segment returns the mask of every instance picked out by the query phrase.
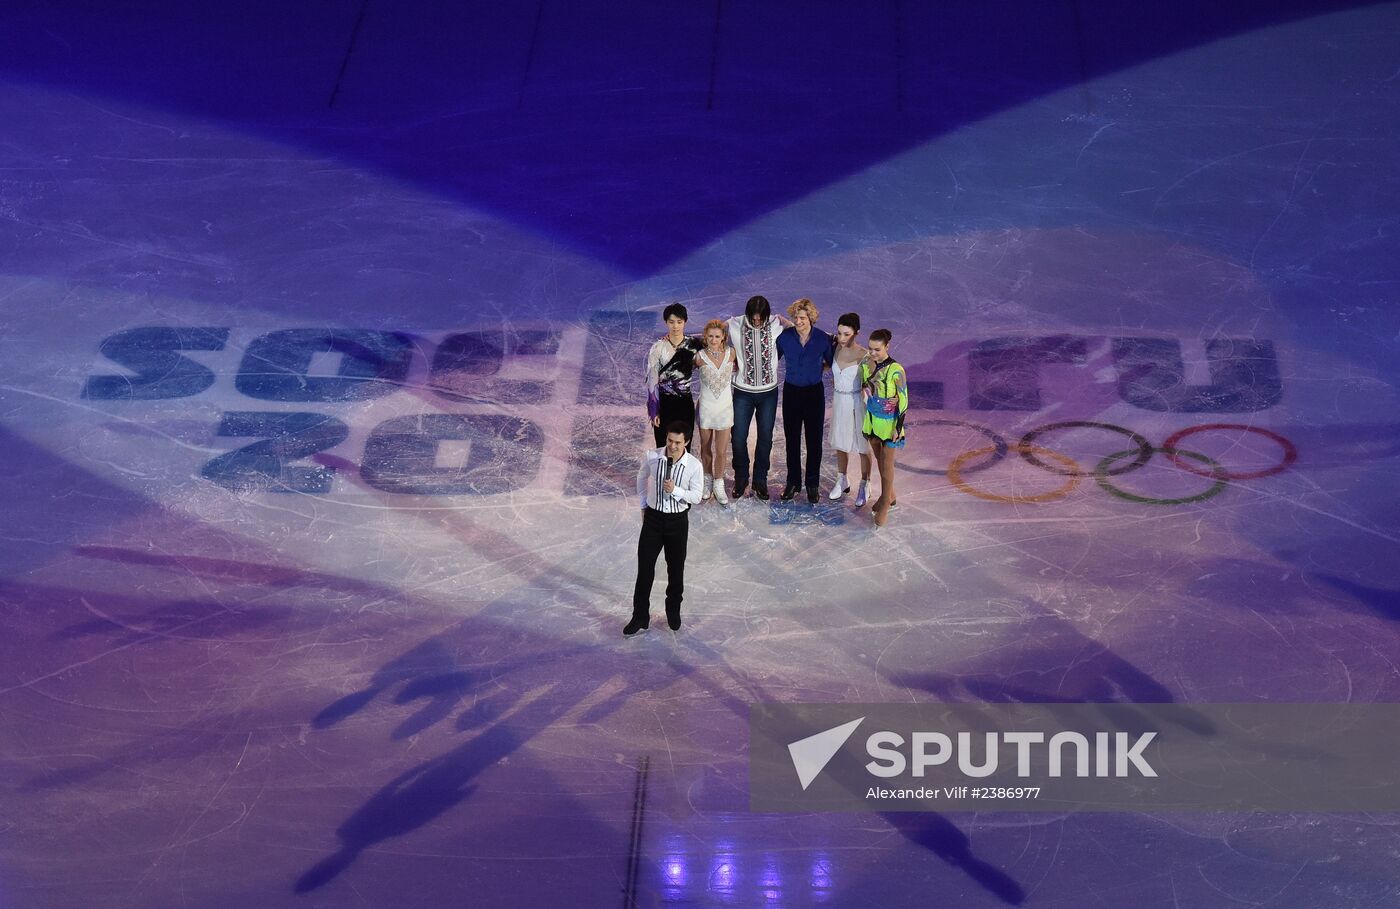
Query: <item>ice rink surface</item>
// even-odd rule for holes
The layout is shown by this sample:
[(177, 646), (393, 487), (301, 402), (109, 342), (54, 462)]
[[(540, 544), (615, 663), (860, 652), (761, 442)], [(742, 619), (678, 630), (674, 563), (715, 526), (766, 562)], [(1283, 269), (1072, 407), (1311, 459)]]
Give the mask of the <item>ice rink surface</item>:
[[(621, 4), (590, 12), (549, 2), (490, 12), (344, 3), (302, 14), (260, 7), (210, 23), (172, 6), (117, 14), (73, 3), (3, 13), (18, 47), (0, 76), (0, 786), (0, 907), (700, 906), (1385, 907), (1400, 905), (1400, 825), (1392, 814), (753, 814), (747, 809), (747, 708), (754, 702), (1386, 702), (1400, 697), (1400, 4), (1181, 7), (1158, 23), (1124, 22), (1109, 3), (1012, 4), (1005, 10), (897, 2), (864, 6)], [(753, 294), (815, 301), (826, 329), (846, 310), (890, 330), (913, 387), (898, 506), (884, 530), (844, 502), (704, 504), (693, 511), (682, 631), (662, 628), (660, 586), (649, 633), (625, 640), (639, 526), (631, 479), (647, 439), (641, 363), (669, 300), (687, 303), (692, 324), (738, 313)], [(780, 419), (769, 485), (784, 477)]]

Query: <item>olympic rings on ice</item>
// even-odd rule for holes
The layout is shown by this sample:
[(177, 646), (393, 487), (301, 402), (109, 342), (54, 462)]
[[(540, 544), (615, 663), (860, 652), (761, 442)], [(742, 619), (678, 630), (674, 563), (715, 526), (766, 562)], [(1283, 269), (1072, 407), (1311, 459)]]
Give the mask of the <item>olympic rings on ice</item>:
[[(1204, 501), (1220, 494), (1231, 481), (1262, 478), (1280, 473), (1296, 462), (1298, 455), (1295, 444), (1275, 431), (1245, 424), (1211, 423), (1185, 428), (1171, 434), (1161, 446), (1155, 446), (1141, 434), (1116, 424), (1078, 420), (1053, 422), (1025, 432), (1014, 445), (992, 429), (971, 422), (949, 419), (927, 419), (911, 422), (910, 426), (951, 426), (974, 430), (987, 438), (989, 445), (960, 452), (944, 470), (901, 464), (900, 468), (918, 473), (947, 476), (952, 486), (973, 497), (1004, 504), (1041, 504), (1065, 498), (1077, 488), (1082, 477), (1093, 477), (1098, 486), (1114, 497), (1139, 504), (1158, 505), (1178, 505)], [(1207, 455), (1178, 447), (1180, 442), (1195, 434), (1223, 430), (1254, 433), (1273, 441), (1282, 451), (1278, 464), (1257, 471), (1231, 471)], [(1066, 478), (1065, 484), (1045, 492), (1023, 495), (1003, 495), (972, 486), (965, 476), (995, 466), (1013, 452), (1032, 466)], [(1157, 497), (1142, 495), (1123, 488), (1111, 479), (1143, 468), (1157, 453), (1165, 456), (1171, 463), (1192, 474), (1211, 480), (1212, 484), (1200, 493), (1177, 497)], [(1071, 457), (1036, 443), (1049, 433), (1065, 429), (1096, 429), (1125, 436), (1133, 446), (1102, 457), (1091, 471), (1084, 468)]]

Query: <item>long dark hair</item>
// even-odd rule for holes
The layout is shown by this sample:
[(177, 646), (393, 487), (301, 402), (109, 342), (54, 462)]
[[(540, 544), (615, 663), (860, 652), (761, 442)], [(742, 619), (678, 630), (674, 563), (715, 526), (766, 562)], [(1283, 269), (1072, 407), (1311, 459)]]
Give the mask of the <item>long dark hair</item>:
[(771, 313), (771, 309), (769, 301), (763, 296), (759, 295), (755, 295), (748, 300), (745, 309), (745, 319), (751, 322), (754, 316), (758, 316), (761, 323), (766, 323), (770, 317)]

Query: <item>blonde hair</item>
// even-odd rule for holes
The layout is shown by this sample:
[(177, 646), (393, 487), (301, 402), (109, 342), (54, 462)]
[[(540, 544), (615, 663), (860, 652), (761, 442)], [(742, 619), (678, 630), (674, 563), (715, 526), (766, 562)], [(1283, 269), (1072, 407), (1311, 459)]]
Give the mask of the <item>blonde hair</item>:
[(806, 311), (810, 321), (814, 326), (818, 319), (819, 314), (818, 310), (809, 298), (800, 298), (792, 303), (787, 309), (788, 317), (795, 319), (798, 312)]
[(719, 330), (722, 341), (722, 347), (728, 347), (728, 332), (727, 325), (722, 319), (711, 319), (706, 324), (702, 332), (702, 336), (705, 346), (708, 346), (708, 335), (711, 330)]

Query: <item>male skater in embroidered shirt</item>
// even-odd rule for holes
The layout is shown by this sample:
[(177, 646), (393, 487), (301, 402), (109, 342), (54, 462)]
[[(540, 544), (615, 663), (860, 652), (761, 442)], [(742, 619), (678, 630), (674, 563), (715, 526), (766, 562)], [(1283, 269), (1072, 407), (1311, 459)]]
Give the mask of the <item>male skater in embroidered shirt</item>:
[(778, 357), (775, 340), (789, 323), (780, 316), (772, 316), (769, 300), (757, 294), (748, 300), (743, 315), (730, 318), (727, 322), (731, 345), (736, 355), (736, 370), (733, 377), (733, 398), (734, 420), (731, 437), (734, 478), (733, 497), (737, 500), (744, 495), (750, 476), (750, 460), (748, 442), (750, 423), (757, 418), (757, 436), (752, 471), (754, 497), (768, 501), (767, 479), (770, 463), (772, 440), (778, 405)]
[(683, 596), (684, 568), (688, 536), (688, 509), (701, 501), (703, 485), (703, 467), (697, 458), (686, 451), (692, 426), (676, 420), (666, 426), (665, 446), (646, 452), (637, 476), (637, 486), (642, 514), (642, 524), (638, 544), (638, 565), (633, 604), (633, 614), (623, 631), (627, 637), (649, 627), (649, 602), (657, 557), (664, 550), (667, 566), (665, 604), (668, 626), (674, 631), (681, 627), (680, 607)]

